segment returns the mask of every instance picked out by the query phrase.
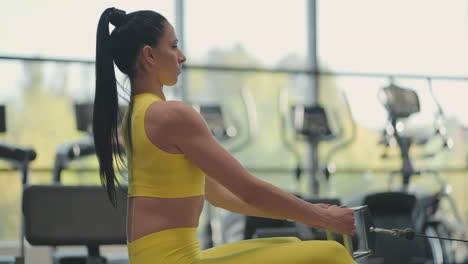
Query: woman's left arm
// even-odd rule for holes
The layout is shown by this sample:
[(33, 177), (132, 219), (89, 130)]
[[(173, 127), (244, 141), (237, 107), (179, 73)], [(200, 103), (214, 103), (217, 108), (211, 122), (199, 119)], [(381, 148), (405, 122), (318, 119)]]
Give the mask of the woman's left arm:
[(217, 182), (213, 179), (207, 175), (205, 185), (205, 198), (213, 205), (236, 213), (253, 216), (276, 219), (284, 219), (284, 217), (261, 211), (245, 202), (230, 191), (222, 185)]

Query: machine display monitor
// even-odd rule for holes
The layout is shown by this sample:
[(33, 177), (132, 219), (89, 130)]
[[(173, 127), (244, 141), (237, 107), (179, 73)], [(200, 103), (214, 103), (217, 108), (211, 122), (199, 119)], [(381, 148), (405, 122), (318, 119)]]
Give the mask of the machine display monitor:
[(91, 130), (93, 114), (93, 104), (91, 103), (84, 103), (80, 104), (75, 104), (75, 113), (77, 128), (79, 131), (90, 132)]
[(385, 107), (391, 116), (395, 118), (406, 118), (412, 114), (420, 111), (420, 105), (418, 96), (416, 92), (412, 90), (404, 88), (399, 87), (394, 85), (392, 85), (383, 88), (381, 93), (380, 98)]
[(5, 107), (4, 105), (0, 105), (0, 133), (2, 133), (6, 132), (6, 114)]
[(222, 139), (226, 137), (226, 128), (222, 112), (221, 106), (219, 105), (202, 105), (199, 109), (200, 113), (204, 118), (207, 123), (210, 130), (215, 137), (219, 139)]
[[(92, 131), (93, 109), (93, 103), (76, 103), (74, 106), (75, 110), (76, 124), (79, 131), (87, 132), (91, 133)], [(124, 106), (120, 106), (120, 111), (123, 115), (126, 112), (128, 107)], [(121, 121), (122, 120), (119, 120), (119, 125)]]
[(332, 132), (328, 121), (326, 113), (323, 107), (319, 106), (293, 106), (293, 120), (296, 131), (300, 132), (300, 133), (310, 137), (323, 137), (332, 136)]

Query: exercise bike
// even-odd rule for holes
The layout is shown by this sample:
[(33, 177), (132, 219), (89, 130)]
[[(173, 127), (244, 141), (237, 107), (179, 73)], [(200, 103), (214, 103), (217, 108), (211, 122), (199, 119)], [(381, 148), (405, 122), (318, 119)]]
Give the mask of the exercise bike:
[[(373, 224), (385, 230), (392, 229), (408, 229), (415, 233), (428, 237), (444, 237), (449, 238), (462, 234), (463, 224), (453, 200), (447, 192), (448, 188), (436, 170), (415, 170), (409, 154), (411, 146), (416, 142), (415, 138), (403, 134), (403, 125), (401, 121), (420, 111), (419, 96), (412, 90), (390, 84), (389, 86), (382, 88), (380, 95), (388, 115), (388, 124), (383, 133), (383, 143), (388, 147), (393, 141), (399, 147), (402, 164), (402, 168), (389, 174), (391, 179), (398, 175), (402, 175), (402, 186), (398, 189), (390, 191), (364, 194), (351, 198), (345, 205), (352, 206), (367, 204), (372, 218)], [(456, 258), (454, 250), (454, 241), (424, 238), (410, 241), (406, 240), (397, 240), (383, 236), (372, 235), (369, 239), (369, 244), (373, 254), (363, 263), (462, 263), (467, 260)], [(410, 181), (413, 176), (431, 174), (441, 186), (440, 190), (435, 193), (417, 193), (410, 191)], [(452, 207), (450, 211), (445, 213), (445, 216), (440, 213), (442, 200), (448, 200)], [(456, 228), (445, 223), (443, 217), (452, 216), (457, 221)]]

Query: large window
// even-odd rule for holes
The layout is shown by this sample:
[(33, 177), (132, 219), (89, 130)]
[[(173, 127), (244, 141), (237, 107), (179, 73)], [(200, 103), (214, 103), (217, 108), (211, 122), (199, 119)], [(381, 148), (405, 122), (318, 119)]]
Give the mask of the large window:
[[(308, 104), (312, 102), (314, 86), (308, 39), (312, 28), (307, 19), (309, 4), (308, 0), (292, 1), (241, 1), (191, 0), (181, 1), (185, 10), (176, 10), (176, 1), (124, 1), (76, 1), (43, 0), (30, 2), (27, 6), (11, 0), (0, 12), (1, 34), (0, 56), (79, 58), (89, 63), (36, 62), (20, 60), (0, 60), (0, 103), (7, 106), (8, 132), (0, 138), (7, 143), (34, 147), (38, 153), (31, 176), (32, 182), (50, 182), (55, 152), (59, 144), (81, 139), (84, 133), (76, 131), (73, 103), (91, 101), (94, 91), (94, 65), (96, 25), (100, 14), (106, 7), (114, 6), (130, 12), (139, 9), (150, 9), (161, 12), (177, 28), (183, 28), (185, 32), (176, 32), (182, 41), (187, 59), (182, 81), (177, 89), (165, 88), (169, 99), (181, 99), (176, 90), (184, 90), (188, 104), (222, 104), (228, 122), (236, 127), (239, 138), (232, 142), (222, 142), (252, 173), (289, 191), (295, 191), (296, 185), (293, 170), (297, 161), (281, 139), (281, 128), (278, 102), (284, 90), (289, 92), (288, 104)], [(317, 52), (321, 71), (335, 72), (337, 75), (319, 75), (319, 101), (329, 111), (333, 124), (343, 129), (343, 138), (320, 144), (320, 163), (340, 140), (350, 137), (355, 126), (356, 139), (333, 157), (338, 170), (328, 185), (322, 184), (321, 196), (336, 195), (346, 198), (362, 191), (365, 185), (369, 191), (384, 188), (388, 170), (398, 168), (400, 162), (396, 149), (392, 148), (393, 159), (381, 160), (383, 149), (378, 143), (380, 132), (385, 124), (385, 112), (377, 98), (379, 88), (389, 84), (390, 80), (385, 74), (393, 74), (395, 84), (414, 89), (420, 95), (422, 108), (407, 124), (416, 134), (431, 133), (436, 104), (430, 94), (426, 78), (400, 77), (396, 74), (468, 76), (468, 25), (466, 1), (394, 1), (388, 2), (323, 0), (317, 1)], [(468, 81), (462, 78), (457, 80), (434, 78), (432, 84), (435, 94), (447, 116), (448, 133), (454, 139), (454, 148), (429, 159), (415, 158), (416, 166), (445, 168), (444, 174), (453, 186), (458, 205), (468, 219), (466, 185), (468, 123), (466, 103)], [(0, 170), (0, 220), (0, 240), (16, 240), (19, 235), (19, 217), (21, 189), (18, 172)], [(84, 170), (96, 168), (96, 160), (92, 158), (75, 164), (76, 171), (66, 171), (64, 180), (68, 183), (100, 183), (95, 171)], [(255, 119), (258, 130), (253, 141), (238, 149), (236, 145), (248, 133), (243, 92), (250, 95), (257, 114)], [(308, 149), (307, 142), (297, 140), (294, 145), (305, 157)], [(342, 72), (383, 74), (376, 77), (349, 75)], [(414, 151), (418, 155), (435, 149), (429, 146)], [(290, 140), (295, 140), (290, 124), (286, 128)], [(425, 177), (416, 180), (425, 185)], [(1, 168), (8, 168), (9, 164), (1, 163)], [(125, 83), (123, 76), (119, 74), (119, 81)], [(181, 20), (175, 14), (185, 14)], [(184, 21), (184, 25), (177, 25), (177, 21)]]
[(279, 1), (226, 1), (206, 0), (204, 1), (186, 1), (186, 51), (189, 63), (208, 65), (279, 68), (296, 68), (303, 69), (309, 66), (307, 59), (306, 1), (293, 1), (286, 3)]
[(71, 3), (67, 1), (53, 0), (41, 0), (42, 1), (15, 2), (2, 3), (0, 14), (2, 25), (0, 32), (3, 41), (0, 47), (0, 54), (9, 55), (74, 58), (87, 59), (94, 59), (95, 54), (97, 22), (102, 11), (109, 7), (115, 7), (130, 12), (137, 10), (146, 9), (154, 10), (164, 15), (170, 22), (174, 23), (174, 1), (155, 0), (143, 0), (129, 1), (121, 0), (115, 1), (107, 0), (101, 1), (85, 0)]
[(466, 12), (467, 8), (467, 2), (462, 0), (456, 0), (448, 2), (434, 1), (407, 1), (401, 0), (385, 2), (368, 0), (347, 2), (333, 0), (329, 1), (318, 1), (318, 52), (321, 65), (323, 69), (332, 71), (391, 72), (411, 74), (454, 75), (468, 75), (468, 37)]
[[(246, 92), (251, 95), (258, 115), (255, 121), (258, 128), (258, 133), (252, 142), (233, 153), (246, 167), (251, 168), (254, 174), (277, 183), (285, 181), (290, 183), (281, 185), (290, 190), (294, 187), (292, 172), (270, 170), (270, 173), (259, 172), (255, 169), (276, 168), (292, 168), (295, 164), (294, 158), (280, 138), (281, 128), (278, 103), (281, 90), (288, 90), (291, 95), (291, 103), (310, 101), (311, 76), (305, 72), (311, 67), (308, 61), (307, 24), (307, 1), (294, 1), (289, 3), (265, 1), (249, 1), (223, 2), (208, 0), (210, 1), (186, 1), (185, 34), (185, 50), (188, 66), (186, 88), (188, 101), (197, 104), (222, 104), (228, 117), (238, 121), (239, 137), (246, 137), (247, 131), (243, 128), (246, 124), (246, 110), (241, 96)], [(268, 71), (281, 68), (281, 73)], [(252, 67), (263, 72), (251, 71)], [(302, 69), (303, 73), (291, 72)], [(189, 68), (197, 65), (197, 69)], [(228, 150), (230, 145), (226, 143)]]
[[(466, 118), (468, 114), (464, 98), (468, 95), (468, 35), (467, 2), (459, 0), (447, 2), (429, 1), (393, 1), (389, 2), (361, 1), (360, 2), (326, 1), (318, 1), (318, 55), (320, 70), (336, 74), (320, 77), (319, 101), (330, 109), (339, 113), (346, 133), (351, 134), (353, 122), (356, 126), (356, 136), (353, 142), (336, 154), (334, 159), (339, 173), (332, 180), (333, 192), (346, 197), (359, 192), (359, 186), (366, 186), (370, 190), (381, 190), (386, 188), (387, 170), (400, 168), (401, 164), (397, 147), (390, 148), (389, 158), (383, 159), (384, 147), (378, 143), (387, 118), (386, 113), (378, 98), (378, 91), (391, 83), (414, 90), (418, 93), (421, 105), (421, 111), (410, 118), (406, 123), (406, 134), (421, 138), (435, 135), (434, 125), (438, 111), (437, 103), (432, 96), (429, 87), (432, 86), (433, 92), (445, 115), (447, 132), (454, 144), (452, 149), (440, 150), (441, 142), (434, 138), (427, 144), (413, 147), (411, 153), (417, 169), (441, 168), (441, 173), (454, 188), (453, 194), (466, 220), (468, 216), (466, 205), (468, 200), (464, 190), (468, 185), (466, 175), (468, 138), (466, 133), (468, 124)], [(439, 187), (430, 177), (414, 177), (414, 184), (434, 190)], [(320, 154), (325, 157), (330, 147), (325, 145)], [(425, 155), (436, 151), (436, 156)], [(348, 100), (350, 107), (346, 106), (344, 98)], [(430, 75), (432, 80), (428, 82)]]

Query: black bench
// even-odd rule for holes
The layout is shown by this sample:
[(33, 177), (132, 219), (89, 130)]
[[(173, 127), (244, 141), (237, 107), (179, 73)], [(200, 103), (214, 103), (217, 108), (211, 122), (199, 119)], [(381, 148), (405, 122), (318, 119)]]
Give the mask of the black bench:
[(108, 200), (106, 191), (100, 186), (66, 186), (58, 184), (52, 185), (31, 185), (25, 186), (23, 194), (23, 207), (25, 234), (25, 238), (31, 245), (40, 246), (86, 246), (88, 250), (87, 256), (83, 258), (85, 262), (79, 262), (70, 258), (68, 262), (63, 258), (59, 263), (80, 263), (95, 264), (108, 263), (100, 254), (100, 245), (126, 245), (126, 188), (118, 192), (118, 205), (115, 209)]

